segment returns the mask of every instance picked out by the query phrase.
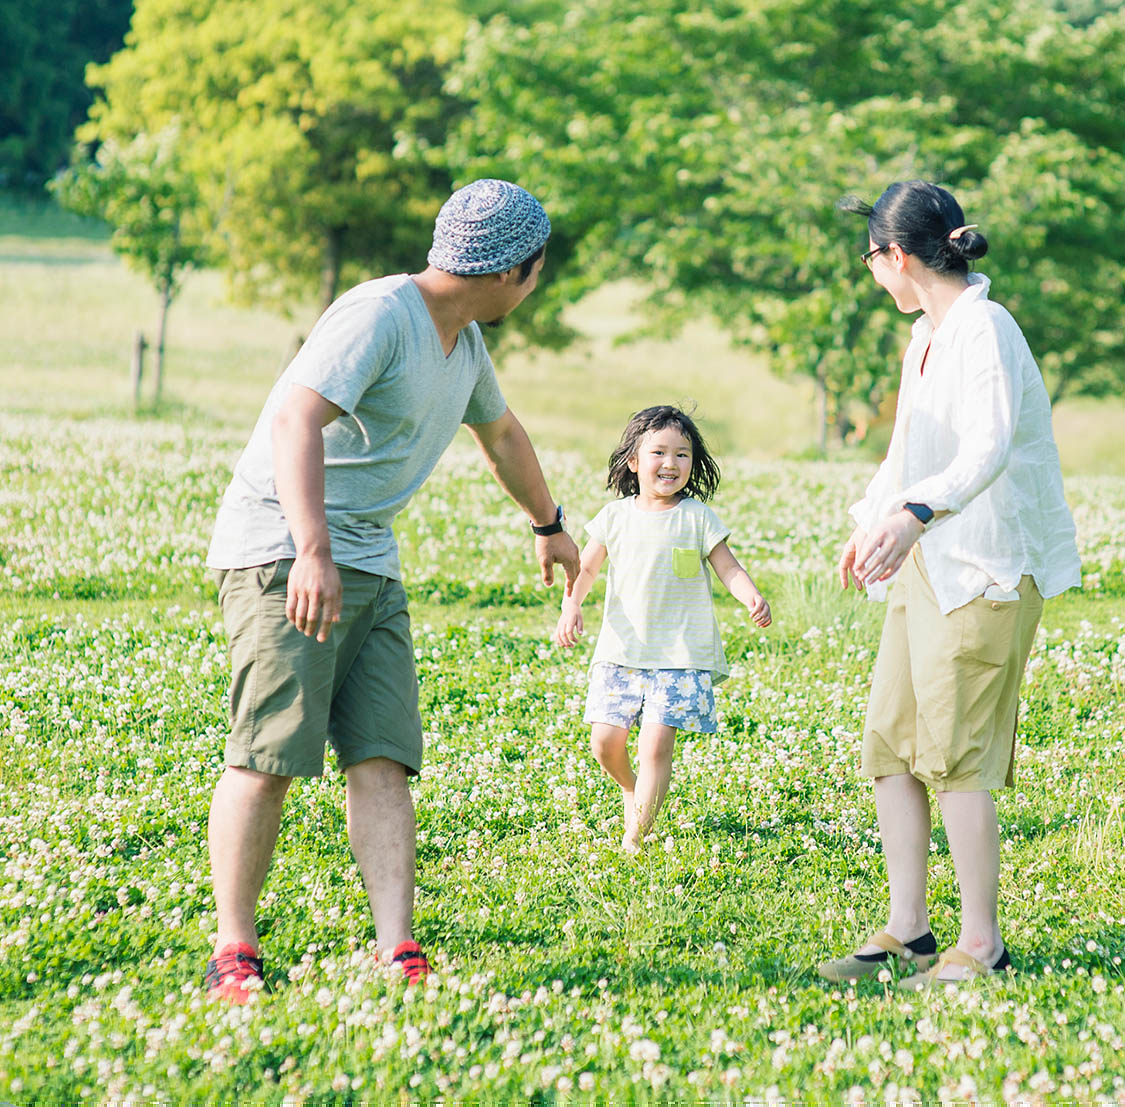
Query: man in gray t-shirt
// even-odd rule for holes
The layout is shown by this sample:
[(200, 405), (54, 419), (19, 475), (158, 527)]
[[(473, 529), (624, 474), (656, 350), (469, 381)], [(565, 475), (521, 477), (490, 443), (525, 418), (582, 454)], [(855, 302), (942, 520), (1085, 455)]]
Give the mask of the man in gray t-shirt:
[(422, 740), (413, 650), (392, 522), (432, 470), (462, 423), (468, 424), (499, 482), (530, 518), (544, 583), (551, 584), (556, 563), (565, 569), (568, 589), (578, 571), (578, 550), (565, 530), (527, 435), (503, 399), (477, 323), (498, 323), (535, 288), (551, 224), (532, 195), (506, 181), (480, 180), (454, 193), (440, 211), (425, 271), (369, 281), (345, 293), (325, 312), (270, 394), (220, 506), (207, 563), (220, 573), (220, 598), (232, 659), (231, 732), (211, 808), (208, 835), (217, 912), (217, 938), (205, 979), (209, 989), (234, 1002), (246, 1002), (263, 980), (254, 914), (278, 833), (284, 797), (293, 776), (320, 775), (325, 741), (332, 743), (345, 774), (349, 840), (365, 880), (381, 953), (399, 965), (412, 984), (430, 969), (411, 932), (415, 859), (414, 811), (406, 780), (421, 768)]

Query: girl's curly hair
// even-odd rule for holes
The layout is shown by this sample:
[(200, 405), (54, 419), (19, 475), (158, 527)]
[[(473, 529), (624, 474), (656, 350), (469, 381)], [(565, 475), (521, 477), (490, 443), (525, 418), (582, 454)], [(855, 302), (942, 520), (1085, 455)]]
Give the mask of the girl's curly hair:
[(718, 487), (721, 475), (719, 466), (709, 452), (701, 434), (691, 417), (680, 409), (672, 406), (663, 405), (647, 408), (633, 415), (623, 432), (620, 442), (609, 458), (607, 488), (622, 497), (637, 495), (639, 491), (638, 476), (628, 468), (628, 462), (636, 453), (643, 438), (651, 432), (674, 426), (690, 441), (692, 452), (692, 467), (688, 481), (684, 488), (684, 494), (704, 502), (712, 498)]

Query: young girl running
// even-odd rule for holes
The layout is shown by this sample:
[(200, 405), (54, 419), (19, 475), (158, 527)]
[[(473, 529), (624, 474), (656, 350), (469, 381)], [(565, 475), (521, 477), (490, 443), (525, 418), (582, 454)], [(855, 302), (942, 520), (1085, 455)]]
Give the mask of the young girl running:
[[(658, 405), (633, 415), (610, 459), (607, 486), (622, 497), (606, 506), (585, 526), (591, 537), (581, 554), (581, 570), (571, 594), (564, 599), (554, 638), (559, 647), (573, 647), (583, 632), (581, 606), (607, 557), (610, 564), (602, 627), (593, 658), (585, 721), (592, 724), (591, 747), (596, 760), (622, 788), (624, 811), (623, 848), (635, 853), (649, 833), (668, 788), (677, 729), (713, 734), (717, 728), (712, 686), (730, 675), (712, 606), (709, 566), (760, 628), (771, 624), (770, 606), (725, 543), (730, 533), (705, 503), (716, 491), (721, 474), (692, 419), (678, 408)], [(627, 749), (628, 731), (641, 713), (637, 773), (633, 771)]]

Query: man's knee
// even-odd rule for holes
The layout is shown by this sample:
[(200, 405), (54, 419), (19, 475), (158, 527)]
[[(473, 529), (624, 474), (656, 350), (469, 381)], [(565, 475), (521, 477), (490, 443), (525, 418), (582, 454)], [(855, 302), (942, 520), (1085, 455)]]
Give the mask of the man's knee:
[(281, 801), (287, 792), (293, 778), (289, 776), (281, 776), (239, 766), (226, 765), (220, 785), (245, 795), (250, 795), (263, 800)]
[(408, 776), (406, 766), (389, 758), (373, 757), (357, 763), (345, 769), (345, 775), (348, 785), (353, 788), (357, 787), (366, 790), (378, 790), (406, 788)]

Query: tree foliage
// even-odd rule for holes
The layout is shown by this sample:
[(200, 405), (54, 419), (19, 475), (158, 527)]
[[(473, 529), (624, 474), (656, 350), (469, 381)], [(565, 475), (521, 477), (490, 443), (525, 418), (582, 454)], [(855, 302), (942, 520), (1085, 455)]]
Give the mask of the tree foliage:
[(1053, 0), (1053, 6), (1059, 10), (1070, 22), (1080, 26), (1085, 26), (1104, 15), (1119, 12), (1125, 5), (1125, 0)]
[(37, 0), (33, 5), (24, 0), (0, 0), (0, 183), (12, 188), (37, 188), (67, 161), (74, 129), (84, 117), (92, 99), (83, 79), (85, 65), (91, 61), (104, 61), (121, 45), (132, 9), (132, 0)]
[(985, 266), (1040, 357), (1055, 396), (1125, 390), (1125, 336), (1119, 303), (1125, 264), (1125, 10), (1113, 0), (666, 0), (425, 0), (174, 0), (139, 0), (126, 49), (90, 75), (104, 94), (81, 137), (126, 144), (175, 124), (213, 253), (245, 297), (286, 299), (318, 288), (325, 303), (343, 280), (419, 265), (436, 211), (449, 187), (486, 174), (512, 177), (542, 196), (552, 214), (551, 282), (512, 322), (538, 341), (566, 341), (560, 310), (605, 280), (630, 276), (648, 287), (651, 328), (674, 327), (691, 315), (710, 313), (738, 342), (768, 352), (776, 369), (815, 380), (829, 421), (843, 434), (893, 388), (905, 324), (859, 263), (866, 228), (833, 206), (844, 192), (872, 199), (892, 180), (921, 176), (949, 185), (993, 244)]
[(183, 166), (177, 129), (171, 125), (157, 136), (139, 135), (124, 145), (111, 138), (103, 142), (92, 159), (80, 158), (77, 164), (50, 183), (63, 205), (79, 214), (100, 218), (113, 227), (111, 245), (127, 264), (148, 277), (159, 295), (160, 311), (156, 344), (156, 398), (159, 402), (162, 382), (167, 313), (189, 269), (206, 264), (207, 252), (199, 222), (199, 202), (194, 180)]
[(551, 264), (562, 268), (541, 309), (551, 312), (607, 278), (637, 275), (650, 286), (654, 319), (673, 326), (687, 315), (710, 312), (740, 341), (769, 352), (778, 371), (811, 375), (824, 394), (827, 414), (845, 431), (849, 398), (875, 404), (894, 381), (903, 333), (893, 307), (857, 261), (867, 242), (864, 224), (833, 209), (844, 192), (873, 198), (892, 180), (921, 176), (948, 184), (995, 245), (987, 265), (1047, 370), (1055, 395), (1125, 386), (1125, 342), (1119, 301), (1125, 262), (1125, 118), (1125, 18), (1112, 15), (1076, 28), (1046, 4), (1024, 0), (939, 0), (929, 5), (882, 0), (578, 0), (562, 19), (521, 26), (499, 17), (472, 33), (454, 87), (476, 105), (450, 144), (448, 157), (465, 175), (510, 174), (543, 196), (562, 235)]
[(90, 76), (104, 94), (81, 136), (88, 141), (121, 140), (176, 124), (180, 130), (185, 161), (196, 179), (216, 255), (243, 297), (286, 300), (318, 290), (323, 303), (332, 300), (342, 279), (418, 265), (418, 243), (427, 239), (449, 181), (443, 167), (426, 160), (420, 152), (443, 139), (451, 102), (442, 90), (443, 67), (459, 50), (465, 17), (447, 0), (159, 0), (139, 0), (126, 48)]

